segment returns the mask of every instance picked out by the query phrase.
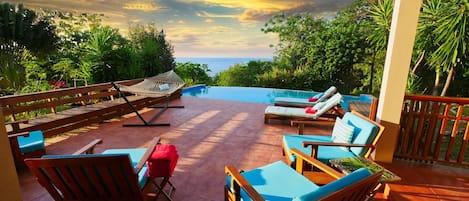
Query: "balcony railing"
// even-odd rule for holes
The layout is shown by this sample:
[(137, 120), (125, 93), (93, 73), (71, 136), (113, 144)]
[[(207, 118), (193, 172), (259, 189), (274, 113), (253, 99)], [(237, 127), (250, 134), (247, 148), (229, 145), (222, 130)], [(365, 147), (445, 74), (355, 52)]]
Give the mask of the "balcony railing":
[(469, 131), (469, 110), (466, 108), (469, 103), (469, 98), (455, 98), (416, 95), (405, 95), (400, 126), (400, 133), (394, 157), (424, 161), (435, 162), (460, 165), (469, 167), (469, 155), (468, 151)]

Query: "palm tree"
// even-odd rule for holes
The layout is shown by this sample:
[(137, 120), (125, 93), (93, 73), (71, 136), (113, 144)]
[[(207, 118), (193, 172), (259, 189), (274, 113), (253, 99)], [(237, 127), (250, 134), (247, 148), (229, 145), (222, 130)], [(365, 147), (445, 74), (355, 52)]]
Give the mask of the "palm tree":
[(429, 19), (424, 21), (424, 29), (428, 28), (432, 29), (432, 33), (435, 37), (434, 43), (437, 47), (435, 51), (431, 52), (429, 60), (430, 65), (435, 69), (436, 76), (433, 95), (437, 95), (440, 85), (440, 79), (443, 75), (443, 73), (447, 73), (446, 81), (444, 86), (441, 91), (440, 96), (445, 96), (448, 89), (454, 76), (455, 69), (464, 65), (463, 63), (467, 56), (466, 46), (469, 42), (468, 34), (466, 31), (469, 27), (469, 5), (468, 0), (445, 1), (437, 0), (427, 0), (426, 4), (423, 8), (422, 18)]

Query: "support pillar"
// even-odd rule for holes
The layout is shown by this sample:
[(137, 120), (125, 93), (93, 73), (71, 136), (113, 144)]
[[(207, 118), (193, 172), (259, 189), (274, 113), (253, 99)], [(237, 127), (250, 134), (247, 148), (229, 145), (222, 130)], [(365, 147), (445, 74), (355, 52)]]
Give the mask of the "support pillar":
[(0, 190), (1, 200), (18, 201), (22, 201), (21, 192), (17, 172), (15, 166), (11, 149), (5, 126), (4, 118), (2, 110), (0, 108), (0, 159), (1, 163), (0, 168), (0, 186), (1, 186)]
[(399, 126), (403, 101), (404, 97), (415, 37), (422, 0), (395, 0), (391, 26), (381, 87), (377, 112), (377, 119), (385, 128), (383, 135), (376, 147), (375, 158), (376, 161), (391, 163), (396, 145), (399, 132)]

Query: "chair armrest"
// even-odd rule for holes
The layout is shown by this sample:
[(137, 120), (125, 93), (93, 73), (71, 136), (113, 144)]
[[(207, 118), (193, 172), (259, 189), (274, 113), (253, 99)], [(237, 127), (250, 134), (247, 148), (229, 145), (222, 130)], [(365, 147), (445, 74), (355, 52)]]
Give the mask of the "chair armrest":
[[(261, 196), (249, 183), (239, 172), (233, 165), (227, 165), (225, 168), (225, 172), (226, 174), (231, 176), (231, 185), (234, 191), (233, 193), (237, 195), (236, 197), (240, 197), (240, 192), (241, 188), (244, 190), (253, 201), (263, 201), (265, 200)], [(226, 189), (229, 190), (231, 189)]]
[(352, 147), (375, 147), (371, 144), (358, 144), (344, 143), (326, 142), (307, 141), (306, 141), (303, 142), (303, 147), (312, 146), (314, 147), (312, 148), (319, 146), (335, 146)]
[(344, 176), (345, 175), (341, 173), (321, 162), (309, 156), (295, 148), (290, 149), (290, 153), (295, 155), (297, 156), (296, 161), (296, 171), (302, 174), (304, 170), (303, 170), (305, 162), (320, 170), (333, 177), (336, 179), (340, 178)]
[(88, 144), (72, 154), (73, 155), (88, 154), (92, 154), (94, 153), (94, 149), (97, 144), (102, 144), (102, 139), (96, 139), (94, 140)]
[(152, 139), (150, 146), (149, 146), (144, 154), (140, 160), (137, 165), (134, 169), (134, 171), (137, 175), (138, 174), (145, 164), (153, 152), (157, 144), (160, 143), (160, 138), (158, 137), (156, 137)]

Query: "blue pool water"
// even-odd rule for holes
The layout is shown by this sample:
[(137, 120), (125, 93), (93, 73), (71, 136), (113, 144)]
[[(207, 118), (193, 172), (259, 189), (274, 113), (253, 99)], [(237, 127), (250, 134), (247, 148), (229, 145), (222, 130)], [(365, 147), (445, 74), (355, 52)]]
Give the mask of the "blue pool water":
[[(274, 97), (285, 97), (304, 98), (308, 98), (313, 96), (317, 94), (318, 92), (296, 90), (279, 89), (267, 88), (245, 87), (229, 87), (211, 86), (199, 85), (189, 88), (185, 88), (182, 93), (183, 96), (189, 96), (201, 98), (217, 99), (226, 100), (236, 101), (257, 103), (266, 104), (274, 104)], [(343, 110), (348, 110), (348, 106), (347, 102), (353, 100), (360, 100), (364, 99), (360, 96), (354, 96), (344, 95), (344, 101), (342, 105)]]

